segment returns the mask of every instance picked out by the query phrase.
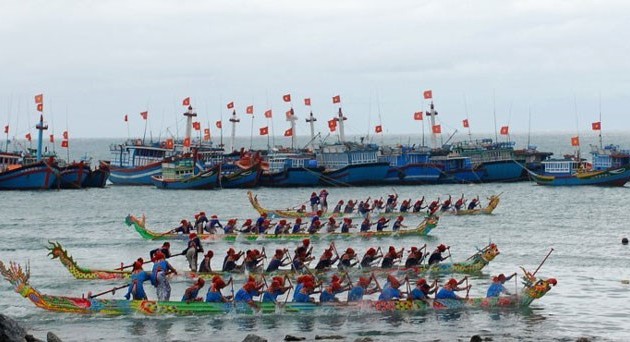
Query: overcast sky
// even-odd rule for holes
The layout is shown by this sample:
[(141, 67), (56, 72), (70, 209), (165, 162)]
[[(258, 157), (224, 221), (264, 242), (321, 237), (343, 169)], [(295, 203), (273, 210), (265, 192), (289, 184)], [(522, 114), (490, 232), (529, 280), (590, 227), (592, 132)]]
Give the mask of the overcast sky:
[(214, 123), (223, 116), (224, 135), (229, 135), (227, 102), (234, 101), (241, 122), (237, 127), (238, 136), (250, 136), (252, 118), (244, 113), (247, 105), (255, 106), (254, 131), (268, 124), (262, 113), (271, 107), (274, 112), (274, 133), (279, 136), (288, 126), (283, 114), (290, 106), (281, 97), (290, 92), (299, 122), (298, 135), (308, 135), (303, 98), (311, 98), (318, 131), (327, 132), (326, 122), (337, 111), (330, 98), (340, 94), (349, 134), (373, 134), (374, 126), (381, 123), (385, 134), (420, 134), (421, 122), (413, 121), (413, 113), (429, 107), (421, 92), (431, 88), (443, 133), (450, 134), (457, 128), (462, 139), (466, 137), (461, 121), (468, 116), (472, 133), (494, 132), (493, 115), (496, 111), (497, 127), (509, 125), (512, 133), (527, 133), (530, 110), (532, 132), (562, 131), (590, 134), (591, 122), (598, 120), (601, 105), (604, 131), (630, 129), (630, 1), (463, 1), (433, 0), (385, 1), (273, 1), (107, 1), (18, 1), (0, 0), (0, 121), (11, 126), (11, 136), (22, 138), (34, 126), (37, 116), (33, 95), (45, 93), (45, 118), (58, 136), (68, 127), (71, 137), (127, 137), (128, 128), (123, 119), (128, 114), (130, 135), (141, 136), (145, 127), (139, 112), (149, 111), (148, 128), (154, 136), (183, 132), (182, 99), (189, 96), (205, 128), (210, 123), (213, 136), (219, 135)]

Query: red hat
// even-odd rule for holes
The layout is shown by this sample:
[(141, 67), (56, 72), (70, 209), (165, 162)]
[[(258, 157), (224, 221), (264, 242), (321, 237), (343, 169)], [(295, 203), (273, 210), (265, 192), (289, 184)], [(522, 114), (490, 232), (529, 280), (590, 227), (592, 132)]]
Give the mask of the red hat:
[(261, 216), (263, 217), (267, 217), (267, 213), (265, 212), (266, 213), (262, 213)]
[(255, 257), (255, 252), (251, 250), (247, 250), (246, 252), (246, 256), (249, 258), (253, 257), (254, 255)]
[(276, 276), (272, 278), (272, 281), (277, 281), (282, 284), (283, 282), (284, 284), (284, 278), (280, 276)]
[(234, 254), (236, 253), (234, 249), (233, 248), (229, 248), (226, 253), (229, 255)]
[(329, 250), (325, 250), (325, 253), (324, 251), (323, 255), (328, 258), (332, 257), (333, 253)]
[(202, 278), (198, 278), (196, 284), (197, 282), (197, 286), (198, 284), (200, 288), (204, 286), (205, 284), (205, 280)]
[(502, 273), (500, 274), (499, 274), (497, 278), (498, 278), (499, 281), (504, 282), (506, 280), (506, 276)]
[(425, 285), (427, 283), (425, 279), (423, 278), (421, 278), (417, 280), (416, 284), (419, 285)]
[(341, 289), (342, 288), (341, 283), (337, 281), (338, 282), (332, 282), (331, 284), (331, 288), (333, 291), (337, 291)]
[(193, 232), (194, 233), (190, 233), (189, 235), (189, 239), (193, 239), (197, 237), (197, 234)]
[(343, 200), (339, 200), (338, 204), (342, 204), (345, 202)]
[(458, 282), (455, 278), (451, 278), (447, 283), (449, 285), (453, 286), (457, 286)]
[(251, 281), (247, 281), (243, 286), (243, 289), (246, 291), (251, 291), (256, 289), (256, 283)]
[(493, 278), (492, 276), (492, 281), (495, 282), (499, 282), (499, 280), (498, 276), (494, 276)]
[(310, 276), (308, 275), (300, 275), (296, 280), (297, 283), (303, 283), (309, 280), (310, 278)]
[(317, 195), (316, 192), (312, 192), (311, 196), (316, 196)]
[(329, 217), (329, 222), (335, 222), (335, 221), (334, 217)]
[(321, 210), (319, 210), (316, 212), (317, 216), (321, 216), (323, 213), (323, 211)]
[(397, 220), (398, 219), (400, 221), (404, 220), (404, 217), (402, 216), (398, 216)]
[(279, 223), (283, 225), (287, 223), (288, 222), (284, 219), (280, 220)]
[(347, 248), (346, 253), (346, 254), (353, 255), (355, 254), (355, 251), (351, 248)]
[(389, 246), (388, 251), (392, 253), (396, 252), (396, 250), (394, 246)]
[(550, 278), (546, 281), (548, 281), (548, 283), (553, 285), (554, 286), (558, 285), (557, 284), (557, 280), (554, 278)]
[(302, 243), (304, 244), (302, 245), (308, 246), (310, 243), (310, 239), (306, 238), (307, 239), (303, 239)]
[(144, 261), (142, 257), (141, 257), (137, 259), (137, 263), (138, 262), (142, 264), (144, 264)]
[(163, 245), (163, 247), (168, 248), (170, 247), (170, 242), (164, 242)]
[(366, 253), (368, 255), (375, 255), (376, 253), (376, 249), (375, 249), (372, 247), (368, 249)]
[(382, 221), (386, 221), (386, 218), (384, 217), (380, 217), (378, 221), (381, 222)]
[(275, 255), (281, 256), (284, 255), (284, 250), (280, 249), (276, 249), (275, 251)]
[(228, 220), (229, 225), (230, 224), (233, 224), (237, 222), (237, 219), (233, 219), (235, 218)]
[(443, 252), (447, 249), (445, 245), (444, 244), (440, 244), (437, 249), (441, 252)]
[(245, 223), (243, 224), (248, 224), (252, 223), (252, 219), (246, 219)]
[(277, 280), (274, 280), (270, 283), (272, 284), (268, 287), (271, 289), (277, 289), (281, 287), (281, 282)]
[(415, 247), (411, 247), (411, 251), (413, 252), (415, 252), (419, 249), (418, 248), (414, 246)]
[(165, 259), (165, 255), (160, 251), (158, 250), (154, 255), (154, 257), (156, 260)]
[(218, 278), (213, 278), (213, 283), (217, 289), (220, 289), (225, 287), (226, 285), (225, 281), (221, 278), (220, 277)]
[(339, 276), (336, 274), (334, 274), (331, 278), (331, 282), (335, 282), (340, 280)]
[(392, 287), (397, 288), (400, 286), (400, 282), (392, 275), (388, 275), (387, 278), (387, 279), (390, 283)]
[(182, 224), (187, 224), (188, 223), (187, 220), (183, 219), (179, 222)]
[(201, 216), (205, 216), (207, 214), (203, 211), (202, 211), (198, 214)]
[(133, 270), (141, 270), (142, 268), (142, 263), (138, 261), (135, 261), (133, 264)]
[(302, 221), (302, 219), (300, 218), (298, 218), (294, 221), (297, 223), (301, 223)]
[(314, 283), (310, 280), (303, 282), (303, 288), (312, 289), (314, 288)]
[(208, 250), (206, 254), (205, 253), (205, 257), (207, 257), (212, 258), (214, 254), (212, 250)]
[(256, 278), (252, 275), (250, 274), (247, 279), (249, 279), (246, 281), (250, 282), (252, 282), (256, 283)]
[(358, 282), (359, 282), (360, 285), (366, 287), (370, 285), (371, 279), (370, 278), (360, 277)]
[(199, 214), (195, 214), (194, 217), (196, 221), (198, 219), (200, 215)]
[(212, 215), (211, 218), (215, 218), (215, 219), (219, 217), (216, 215)]

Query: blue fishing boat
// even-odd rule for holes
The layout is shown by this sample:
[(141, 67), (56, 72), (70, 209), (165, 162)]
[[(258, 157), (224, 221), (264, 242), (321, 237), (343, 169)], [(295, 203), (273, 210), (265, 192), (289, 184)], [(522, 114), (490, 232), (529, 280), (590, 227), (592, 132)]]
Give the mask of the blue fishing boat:
[(140, 139), (127, 141), (121, 144), (115, 144), (110, 146), (110, 151), (113, 157), (110, 163), (110, 172), (109, 181), (116, 185), (153, 185), (151, 177), (161, 173), (162, 162), (165, 158), (176, 155), (180, 150), (173, 147), (168, 148), (165, 143), (154, 143), (146, 144)]
[(321, 185), (338, 186), (348, 186), (378, 184), (382, 184), (390, 167), (389, 162), (382, 162), (378, 160), (379, 150), (378, 146), (374, 144), (361, 144), (350, 142), (345, 143), (329, 144), (322, 145), (316, 153), (318, 164), (325, 168), (320, 179)]
[(161, 175), (152, 176), (153, 184), (160, 189), (177, 189), (181, 190), (186, 189), (190, 190), (213, 189), (217, 187), (221, 168), (221, 164), (218, 164), (213, 167), (205, 170), (202, 165), (195, 159), (191, 157), (180, 157), (169, 161), (162, 163)]
[(458, 155), (466, 157), (470, 157), (473, 165), (473, 170), (479, 174), (482, 182), (509, 182), (522, 180), (521, 176), (523, 168), (515, 159), (514, 150), (514, 142), (509, 141), (505, 142), (493, 142), (492, 139), (487, 138), (485, 139), (470, 141), (464, 141), (456, 143), (452, 146), (452, 151)]
[(473, 170), (472, 162), (470, 157), (465, 157), (432, 151), (431, 162), (438, 166), (441, 170), (441, 174), (438, 183), (443, 184), (452, 184), (461, 183), (465, 184), (470, 183), (477, 183), (481, 182), (481, 172)]
[(258, 186), (262, 171), (261, 162), (247, 163), (240, 160), (232, 163), (225, 163), (221, 165), (221, 175), (219, 179), (219, 186), (222, 188), (252, 188)]
[(77, 162), (68, 163), (62, 160), (57, 159), (58, 166), (60, 173), (57, 184), (53, 185), (52, 188), (71, 189), (78, 189), (82, 188), (84, 183), (88, 177), (91, 171), (89, 163), (84, 163), (83, 161)]
[(384, 183), (407, 184), (434, 184), (438, 182), (442, 173), (439, 165), (432, 163), (430, 150), (428, 147), (402, 146), (391, 147), (387, 146), (382, 146), (379, 161), (388, 162), (390, 166), (384, 179)]
[(318, 185), (322, 173), (325, 168), (318, 166), (317, 161), (313, 155), (309, 155), (296, 153), (278, 153), (274, 152), (267, 155), (265, 160), (269, 168), (263, 170), (260, 180), (260, 185), (268, 187), (309, 187)]
[(93, 169), (91, 169), (88, 175), (84, 181), (81, 187), (88, 188), (102, 188), (106, 186), (110, 173), (110, 168), (108, 163), (104, 161), (99, 161), (99, 166)]
[(543, 161), (549, 159), (553, 153), (551, 152), (543, 152), (537, 150), (537, 146), (533, 145), (528, 145), (527, 148), (514, 150), (515, 160), (526, 167), (522, 171), (521, 177), (525, 180), (529, 180), (529, 174), (528, 170), (536, 173), (540, 173), (544, 171)]

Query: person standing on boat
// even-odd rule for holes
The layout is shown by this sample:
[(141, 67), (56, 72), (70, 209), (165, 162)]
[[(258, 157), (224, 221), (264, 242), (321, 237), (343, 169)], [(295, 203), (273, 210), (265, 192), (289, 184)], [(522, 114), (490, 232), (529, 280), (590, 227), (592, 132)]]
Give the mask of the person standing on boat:
[(169, 233), (175, 233), (188, 234), (193, 231), (193, 227), (186, 219), (182, 219), (180, 222), (180, 226), (179, 226), (176, 228), (171, 230)]
[(340, 199), (336, 205), (333, 210), (333, 214), (340, 214), (342, 210), (342, 205), (343, 207), (344, 201)]
[(223, 229), (223, 225), (220, 222), (217, 215), (212, 215), (210, 221), (206, 224), (205, 229), (209, 234), (216, 234), (217, 232), (217, 227)]
[(438, 263), (447, 259), (449, 257), (442, 257), (442, 253), (446, 251), (447, 249), (450, 250), (450, 246), (445, 246), (444, 244), (440, 244), (429, 257), (428, 263), (430, 266)]
[(306, 224), (307, 223), (302, 223), (302, 219), (300, 218), (296, 218), (295, 222), (292, 229), (292, 234), (297, 234), (302, 232), (303, 231), (302, 226)]
[(322, 189), (319, 194), (320, 210), (325, 213), (327, 212), (328, 204), (327, 202), (327, 198), (329, 194), (326, 189)]
[(451, 278), (437, 293), (435, 299), (455, 299), (460, 300), (465, 299), (455, 294), (456, 291), (461, 291), (466, 290), (468, 291), (471, 287), (471, 285), (461, 288), (457, 286), (461, 284), (467, 279), (467, 276), (460, 281), (458, 281), (454, 278)]
[(142, 262), (138, 261), (133, 263), (133, 267), (131, 275), (131, 282), (129, 285), (127, 293), (124, 297), (129, 300), (131, 298), (134, 300), (146, 300), (148, 299), (145, 291), (143, 285), (144, 282), (151, 279), (150, 273), (144, 271), (142, 267)]
[(425, 199), (424, 195), (421, 199), (416, 201), (413, 206), (412, 210), (414, 213), (418, 213), (425, 208), (427, 208), (427, 206), (423, 206), (423, 204)]
[(266, 270), (267, 273), (269, 273), (277, 271), (280, 267), (289, 265), (291, 263), (290, 262), (286, 256), (286, 253), (289, 251), (286, 249), (276, 249), (275, 253), (271, 260), (270, 261)]
[(231, 296), (226, 297), (222, 295), (221, 290), (234, 281), (231, 277), (227, 283), (227, 285), (220, 275), (216, 275), (212, 278), (212, 282), (206, 296), (205, 302), (230, 302)]
[(391, 220), (384, 218), (386, 217), (380, 217), (376, 224), (376, 230), (379, 232), (383, 231), (387, 226), (387, 225), (390, 221)]
[(399, 289), (403, 280), (398, 280), (392, 275), (388, 275), (386, 284), (384, 286), (378, 299), (380, 301), (387, 301), (395, 299), (401, 299), (403, 294)]
[(347, 301), (350, 302), (359, 301), (363, 300), (363, 296), (372, 294), (378, 292), (378, 287), (375, 287), (369, 290), (368, 288), (372, 280), (372, 277), (368, 278), (360, 277), (358, 281), (355, 286), (351, 288), (348, 294)]
[(198, 269), (198, 253), (203, 253), (204, 251), (199, 238), (195, 232), (189, 234), (189, 240), (187, 244), (187, 248), (181, 253), (186, 256), (187, 262), (188, 260), (190, 270), (194, 272)]
[(415, 300), (424, 300), (428, 299), (430, 295), (436, 292), (437, 288), (437, 278), (432, 285), (428, 285), (425, 278), (421, 278), (416, 281), (416, 286), (409, 295), (408, 299)]
[(310, 199), (311, 211), (313, 212), (317, 212), (319, 208), (320, 200), (320, 199), (316, 192), (312, 192)]
[[(372, 247), (366, 251), (366, 252), (362, 259), (360, 264), (362, 268), (368, 268), (373, 267), (375, 262), (379, 259), (383, 257), (382, 253), (381, 252), (378, 256), (377, 254), (377, 250)], [(380, 251), (380, 246), (379, 249)]]
[(455, 211), (459, 211), (464, 205), (466, 201), (464, 198), (464, 194), (462, 194), (462, 195), (455, 203), (453, 207), (454, 207)]
[(151, 282), (156, 288), (157, 296), (159, 301), (168, 301), (170, 298), (171, 287), (170, 286), (167, 275), (171, 273), (177, 274), (177, 272), (169, 262), (165, 260), (164, 254), (158, 251), (155, 255), (155, 259), (151, 275)]
[(502, 294), (510, 295), (510, 294), (503, 284), (513, 278), (517, 274), (515, 273), (507, 277), (502, 273), (497, 276), (493, 277), (493, 281), (487, 291), (487, 297), (498, 297)]
[(355, 251), (351, 248), (347, 248), (345, 252), (340, 256), (340, 261), (338, 265), (339, 270), (343, 270), (351, 268), (357, 265), (358, 263), (359, 262), (355, 259), (357, 258)]
[(203, 301), (203, 298), (198, 296), (200, 290), (205, 284), (205, 280), (202, 278), (198, 278), (196, 282), (191, 286), (186, 289), (183, 296), (181, 301), (184, 302), (190, 303), (191, 302), (199, 302)]
[(402, 247), (400, 251), (396, 251), (395, 247), (393, 246), (389, 246), (388, 252), (384, 255), (382, 260), (381, 267), (382, 268), (384, 269), (393, 268), (395, 263), (401, 259), (403, 255), (404, 249)]
[(316, 270), (322, 270), (329, 269), (339, 260), (339, 256), (337, 256), (333, 258), (333, 245), (331, 244), (323, 253), (320, 258), (316, 266), (315, 267)]
[(232, 272), (236, 270), (237, 270), (238, 266), (237, 267), (237, 262), (243, 254), (242, 250), (237, 253), (236, 252), (233, 248), (229, 248), (227, 252), (226, 253), (226, 257), (225, 257), (222, 269), (223, 272)]
[(196, 214), (196, 219), (194, 227), (196, 228), (198, 234), (204, 233), (203, 232), (209, 220), (208, 219), (205, 212), (201, 211), (197, 216)]
[(353, 228), (352, 221), (352, 219), (350, 218), (343, 218), (343, 223), (341, 226), (341, 233), (348, 233), (350, 232), (350, 228)]
[(479, 200), (479, 196), (475, 197), (477, 198), (473, 198), (469, 204), (467, 209), (470, 210), (474, 210), (480, 204)]
[(444, 212), (450, 209), (451, 207), (452, 200), (451, 195), (449, 195), (447, 200), (444, 201), (441, 206), (441, 211)]
[(159, 250), (160, 251), (164, 254), (166, 258), (170, 258), (172, 256), (170, 252), (170, 243), (168, 242), (164, 242), (162, 246), (159, 248), (154, 249), (149, 252), (150, 254), (150, 260), (154, 260), (155, 252), (156, 254)]
[(401, 229), (399, 228), (406, 228), (407, 226), (402, 224), (402, 222), (404, 219), (404, 217), (402, 216), (398, 216), (392, 227), (392, 230), (395, 232), (399, 230)]
[(198, 272), (201, 273), (208, 273), (212, 272), (211, 261), (214, 254), (212, 250), (208, 250), (210, 251), (207, 251), (199, 266)]

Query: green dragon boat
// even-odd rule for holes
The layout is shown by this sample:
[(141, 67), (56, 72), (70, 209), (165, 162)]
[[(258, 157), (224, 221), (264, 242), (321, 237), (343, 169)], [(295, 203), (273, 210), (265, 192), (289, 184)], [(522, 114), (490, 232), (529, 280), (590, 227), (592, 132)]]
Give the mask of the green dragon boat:
[[(439, 218), (435, 216), (431, 216), (426, 218), (413, 229), (403, 229), (396, 231), (379, 231), (357, 232), (343, 233), (339, 232), (329, 233), (324, 232), (311, 234), (307, 233), (285, 234), (275, 234), (271, 233), (259, 234), (238, 233), (228, 234), (199, 234), (198, 237), (203, 240), (210, 242), (220, 241), (237, 242), (299, 240), (307, 238), (318, 240), (347, 239), (352, 238), (384, 238), (389, 237), (400, 238), (414, 236), (426, 236), (438, 225)], [(187, 235), (168, 232), (159, 233), (149, 230), (146, 226), (146, 219), (144, 215), (139, 219), (132, 215), (128, 215), (125, 220), (126, 226), (132, 226), (143, 238), (154, 240), (188, 239)]]
[(100, 299), (89, 296), (75, 297), (42, 294), (29, 284), (30, 270), (28, 266), (24, 269), (18, 264), (11, 262), (8, 267), (0, 260), (0, 272), (5, 279), (11, 283), (15, 291), (38, 307), (49, 311), (93, 315), (97, 314), (113, 316), (117, 315), (140, 314), (153, 316), (164, 315), (188, 316), (193, 315), (257, 314), (280, 314), (305, 313), (317, 311), (326, 313), (355, 312), (364, 314), (374, 312), (422, 312), (431, 311), (508, 308), (515, 309), (528, 307), (533, 301), (544, 296), (558, 282), (552, 278), (538, 278), (523, 269), (523, 286), (518, 294), (509, 296), (488, 298), (482, 297), (457, 300), (452, 299), (400, 300), (383, 301), (365, 300), (356, 302), (308, 303), (289, 302), (285, 303), (256, 303), (255, 307), (242, 303), (177, 302), (169, 301), (108, 299)]
[[(334, 273), (347, 273), (353, 276), (358, 276), (371, 273), (378, 274), (402, 274), (413, 276), (424, 273), (437, 274), (460, 273), (471, 274), (478, 273), (500, 253), (496, 245), (492, 243), (470, 256), (465, 262), (445, 262), (437, 264), (431, 266), (424, 264), (413, 267), (379, 268), (380, 267), (346, 269), (342, 271), (336, 268), (318, 271), (314, 269), (308, 271), (319, 277), (324, 278)], [(88, 269), (80, 266), (58, 242), (49, 242), (49, 255), (53, 259), (58, 259), (62, 264), (76, 279), (87, 280), (98, 280), (127, 279), (131, 277), (131, 271), (125, 270), (114, 270)], [(214, 275), (219, 275), (225, 278), (230, 277), (244, 277), (248, 275), (283, 276), (295, 277), (306, 272), (299, 272), (288, 269), (282, 269), (271, 273), (264, 272), (260, 273), (239, 271), (233, 272), (212, 272), (204, 273), (184, 271), (177, 274), (187, 278), (198, 278), (211, 279)]]

